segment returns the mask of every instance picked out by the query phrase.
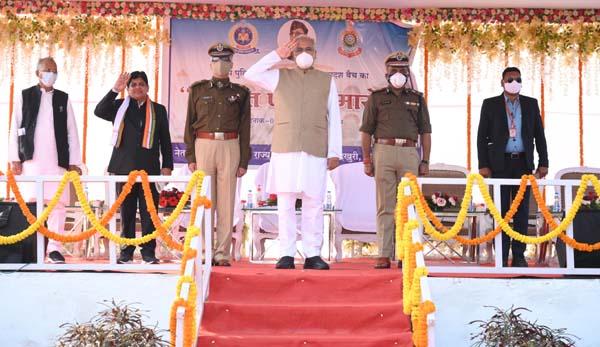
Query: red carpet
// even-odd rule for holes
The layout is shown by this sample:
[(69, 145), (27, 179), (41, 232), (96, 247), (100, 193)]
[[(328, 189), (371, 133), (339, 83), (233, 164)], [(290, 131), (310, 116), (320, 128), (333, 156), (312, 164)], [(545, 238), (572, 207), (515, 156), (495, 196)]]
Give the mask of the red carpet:
[(333, 263), (330, 271), (304, 271), (298, 268), (294, 270), (275, 270), (273, 265), (257, 265), (245, 263), (234, 263), (232, 268), (215, 267), (211, 277), (210, 292), (200, 329), (199, 345), (242, 347), (312, 346), (335, 347), (349, 346), (364, 347), (397, 346), (412, 346), (409, 318), (402, 313), (402, 289), (401, 272), (396, 269), (388, 270), (373, 270), (371, 262)]

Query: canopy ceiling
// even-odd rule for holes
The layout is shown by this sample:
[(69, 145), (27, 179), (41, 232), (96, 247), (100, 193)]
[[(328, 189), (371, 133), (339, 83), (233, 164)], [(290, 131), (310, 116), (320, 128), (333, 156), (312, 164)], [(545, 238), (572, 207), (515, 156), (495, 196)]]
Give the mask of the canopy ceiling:
[(479, 0), (431, 0), (409, 1), (387, 0), (331, 0), (327, 1), (317, 0), (212, 0), (205, 1), (183, 0), (171, 0), (166, 2), (195, 3), (228, 4), (231, 5), (270, 6), (274, 5), (285, 6), (289, 5), (294, 6), (322, 6), (345, 7), (374, 8), (486, 8), (534, 8), (575, 9), (600, 8), (600, 0), (489, 0), (485, 1)]

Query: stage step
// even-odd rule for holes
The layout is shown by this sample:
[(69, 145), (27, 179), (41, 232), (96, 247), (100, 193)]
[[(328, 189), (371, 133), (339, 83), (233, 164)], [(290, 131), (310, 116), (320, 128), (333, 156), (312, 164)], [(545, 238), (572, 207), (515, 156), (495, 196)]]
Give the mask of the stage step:
[(373, 270), (370, 262), (354, 263), (333, 263), (331, 271), (275, 270), (272, 265), (259, 265), (244, 263), (234, 263), (232, 268), (215, 267), (211, 276), (209, 297), (204, 307), (204, 313), (200, 329), (199, 346), (242, 346), (246, 347), (285, 346), (355, 346), (359, 347), (380, 346), (412, 346), (409, 318), (402, 313), (402, 274), (398, 269)]

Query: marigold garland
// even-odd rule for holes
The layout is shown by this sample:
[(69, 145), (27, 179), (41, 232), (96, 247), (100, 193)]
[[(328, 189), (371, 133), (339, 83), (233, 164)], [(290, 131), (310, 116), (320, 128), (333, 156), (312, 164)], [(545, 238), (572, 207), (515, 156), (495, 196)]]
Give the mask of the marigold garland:
[[(64, 243), (79, 242), (84, 240), (90, 237), (98, 231), (94, 227), (75, 235), (63, 235), (49, 230), (42, 224), (39, 229), (42, 234), (47, 237)], [(36, 221), (36, 217), (30, 210), (23, 198), (21, 194), (13, 174), (9, 171), (7, 175), (7, 181), (14, 193), (16, 201), (29, 223), (32, 224)], [(135, 182), (137, 176), (131, 175), (128, 178), (128, 182), (124, 185), (121, 193), (113, 205), (102, 218), (101, 222), (104, 226), (109, 222), (122, 204), (124, 200), (131, 190), (132, 186)]]
[[(419, 187), (416, 183), (417, 177), (411, 174), (407, 174), (408, 178), (415, 183), (413, 186), (425, 212), (426, 218), (420, 214), (420, 219), (429, 219), (435, 227), (445, 233), (449, 230), (437, 217), (426, 202), (424, 197)], [(517, 211), (524, 197), (527, 186), (527, 178), (522, 177), (518, 191), (510, 206), (509, 210), (505, 216), (504, 219), (506, 223), (510, 222)], [(454, 239), (463, 244), (472, 246), (488, 242), (494, 239), (495, 236), (502, 231), (502, 227), (499, 224), (494, 230), (480, 237), (469, 239), (456, 235)], [(460, 224), (458, 221), (454, 222), (462, 227), (465, 223)]]
[[(49, 203), (47, 207), (43, 210), (42, 215), (38, 218), (28, 227), (24, 230), (20, 232), (10, 236), (0, 236), (0, 245), (5, 245), (17, 243), (22, 241), (28, 237), (34, 234), (43, 224), (47, 219), (51, 211), (55, 208), (58, 203), (63, 192), (68, 182), (68, 177), (66, 173), (60, 182), (57, 190), (54, 196)], [(8, 169), (8, 175), (11, 176), (11, 171)]]
[(413, 324), (413, 341), (416, 347), (428, 347), (428, 332), (427, 315), (431, 313), (435, 312), (435, 306), (433, 302), (429, 300), (427, 300), (419, 304), (417, 311), (418, 311), (418, 319), (416, 320), (416, 324)]
[(420, 23), (435, 23), (453, 20), (464, 22), (477, 22), (492, 23), (515, 22), (527, 23), (535, 19), (550, 23), (565, 24), (575, 22), (596, 22), (600, 14), (600, 9), (553, 9), (531, 8), (371, 8), (292, 6), (261, 6), (208, 4), (202, 3), (135, 1), (62, 1), (40, 0), (35, 1), (11, 0), (1, 0), (0, 8), (17, 13), (27, 13), (36, 14), (40, 13), (61, 14), (75, 11), (82, 14), (110, 16), (131, 15), (150, 15), (225, 21), (245, 19), (291, 19), (296, 18), (308, 20), (336, 20), (373, 21), (381, 22), (395, 20)]
[[(99, 221), (92, 210), (86, 196), (78, 174), (73, 171), (65, 173), (54, 196), (40, 217), (36, 218), (30, 211), (19, 190), (13, 174), (9, 169), (7, 173), (7, 182), (14, 192), (18, 204), (31, 225), (26, 229), (12, 236), (0, 236), (0, 244), (11, 244), (19, 242), (30, 236), (38, 230), (47, 237), (62, 242), (76, 242), (84, 240), (99, 232), (105, 237), (116, 243), (130, 245), (139, 245), (160, 236), (170, 248), (183, 251), (183, 245), (173, 240), (167, 231), (182, 211), (190, 195), (192, 189), (196, 189), (197, 196), (192, 205), (192, 210), (196, 212), (199, 204), (209, 208), (210, 202), (207, 198), (199, 196), (204, 175), (201, 171), (194, 172), (178, 205), (163, 224), (160, 219), (153, 201), (147, 174), (143, 171), (132, 171), (118, 198), (105, 215)], [(110, 232), (105, 227), (121, 205), (125, 198), (130, 192), (138, 177), (141, 178), (144, 194), (149, 211), (156, 230), (150, 234), (140, 238), (122, 238)], [(72, 182), (84, 213), (92, 224), (92, 228), (76, 235), (62, 235), (47, 229), (43, 224), (57, 204), (68, 182)]]
[[(558, 226), (553, 216), (546, 206), (545, 201), (541, 193), (538, 185), (535, 179), (531, 179), (532, 191), (535, 199), (546, 222), (552, 229), (556, 229)], [(580, 251), (591, 252), (600, 250), (600, 241), (593, 244), (581, 243), (564, 233), (559, 234), (560, 239), (572, 248)], [(597, 194), (600, 194), (600, 183), (594, 175), (588, 175), (588, 179), (592, 184)], [(582, 182), (581, 186), (587, 187), (587, 183), (585, 184)]]
[[(423, 247), (421, 243), (413, 243), (413, 230), (419, 225), (414, 219), (405, 223), (402, 230), (402, 247), (404, 247), (402, 260), (403, 266), (403, 311), (406, 315), (410, 315), (413, 329), (413, 341), (416, 347), (427, 346), (428, 342), (427, 329), (427, 315), (435, 311), (435, 307), (431, 301), (421, 302), (422, 293), (421, 288), (421, 278), (427, 276), (428, 272), (426, 267), (420, 267), (416, 268), (416, 252), (422, 251)], [(397, 220), (401, 220), (400, 215), (405, 211), (397, 210), (396, 213)]]
[[(575, 249), (589, 251), (600, 249), (600, 243), (590, 245), (590, 244), (579, 243), (565, 234), (566, 230), (573, 221), (581, 205), (585, 191), (589, 183), (593, 185), (597, 192), (600, 193), (600, 183), (595, 175), (583, 175), (571, 208), (559, 225), (552, 219), (542, 198), (534, 176), (528, 175), (522, 177), (520, 187), (517, 195), (513, 201), (507, 215), (503, 218), (494, 203), (489, 193), (488, 187), (485, 183), (482, 176), (478, 174), (470, 174), (467, 179), (467, 184), (463, 201), (455, 223), (450, 229), (445, 228), (431, 210), (427, 211), (427, 205), (422, 194), (419, 189), (414, 175), (406, 174), (409, 180), (401, 182), (399, 190), (409, 186), (415, 199), (415, 208), (426, 232), (437, 240), (446, 241), (454, 238), (464, 244), (473, 245), (489, 241), (495, 237), (500, 230), (504, 231), (508, 236), (521, 242), (531, 244), (537, 244), (546, 242), (558, 236)], [(521, 202), (527, 185), (527, 181), (531, 182), (535, 197), (540, 209), (543, 213), (544, 217), (553, 230), (543, 236), (534, 237), (520, 234), (511, 227), (509, 223)], [(464, 204), (471, 199), (473, 181), (476, 181), (491, 215), (498, 225), (493, 231), (482, 237), (469, 240), (457, 235), (463, 225), (468, 207)], [(406, 206), (403, 202), (404, 197), (399, 196), (399, 205)], [(431, 224), (432, 220), (436, 227)], [(441, 228), (442, 232), (436, 230)]]
[[(185, 311), (183, 331), (183, 347), (189, 347), (193, 346), (197, 335), (196, 305), (198, 296), (196, 283), (193, 277), (184, 275), (187, 261), (197, 255), (198, 250), (191, 246), (191, 242), (192, 238), (200, 235), (200, 229), (192, 224), (188, 228), (185, 236), (183, 256), (181, 263), (180, 273), (180, 277), (177, 284), (176, 293), (176, 298), (172, 305), (170, 315), (170, 324), (171, 346), (175, 346), (176, 338), (177, 318), (176, 313), (178, 307), (185, 307)], [(189, 283), (190, 289), (187, 300), (181, 299), (181, 288), (183, 283)]]

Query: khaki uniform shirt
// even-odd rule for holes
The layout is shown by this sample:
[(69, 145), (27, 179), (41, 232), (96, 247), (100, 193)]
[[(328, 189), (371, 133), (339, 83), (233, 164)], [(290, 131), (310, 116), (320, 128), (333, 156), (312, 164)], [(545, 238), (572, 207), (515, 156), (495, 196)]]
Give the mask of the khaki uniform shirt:
[(235, 132), (239, 134), (240, 152), (239, 168), (247, 168), (251, 153), (250, 144), (251, 111), (250, 102), (250, 92), (248, 87), (225, 80), (211, 79), (213, 80), (204, 80), (194, 83), (190, 88), (184, 138), (186, 145), (186, 159), (190, 162), (196, 162), (194, 144), (197, 130), (204, 132)]
[(363, 115), (362, 125), (359, 131), (373, 135), (376, 138), (402, 138), (417, 141), (420, 134), (431, 133), (431, 127), (427, 105), (421, 93), (411, 89), (402, 89), (397, 96), (389, 87), (373, 91), (366, 103)]

